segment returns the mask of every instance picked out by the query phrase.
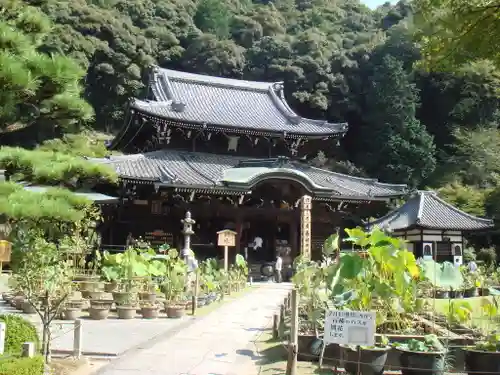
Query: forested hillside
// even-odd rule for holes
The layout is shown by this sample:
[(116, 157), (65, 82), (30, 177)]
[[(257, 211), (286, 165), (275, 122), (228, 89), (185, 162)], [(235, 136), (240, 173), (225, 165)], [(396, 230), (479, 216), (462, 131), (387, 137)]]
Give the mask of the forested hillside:
[[(329, 167), (355, 174), (373, 176), (389, 182), (403, 182), (415, 187), (441, 188), (444, 197), (474, 214), (495, 213), (500, 194), (496, 189), (500, 167), (500, 134), (498, 130), (500, 95), (500, 76), (494, 65), (484, 61), (469, 62), (453, 73), (429, 72), (417, 68), (421, 55), (415, 40), (411, 3), (403, 1), (394, 6), (386, 5), (372, 11), (356, 0), (44, 0), (26, 0), (21, 4), (34, 6), (52, 21), (52, 29), (44, 30), (44, 37), (33, 37), (23, 51), (29, 48), (59, 56), (61, 63), (50, 68), (80, 82), (84, 96), (93, 108), (96, 117), (84, 123), (99, 131), (111, 132), (120, 127), (128, 98), (143, 95), (148, 66), (154, 63), (167, 68), (227, 77), (269, 81), (285, 81), (286, 94), (293, 108), (303, 116), (349, 122), (349, 131), (338, 147), (323, 151), (319, 161)], [(30, 136), (38, 141), (75, 130), (73, 125), (58, 118), (49, 123), (46, 116), (34, 116), (29, 127), (20, 129), (12, 124), (26, 123), (26, 111), (21, 111), (17, 117), (2, 120), (0, 141), (12, 143)], [(88, 109), (72, 101), (56, 104), (57, 109), (83, 119), (88, 117)], [(8, 21), (19, 1), (3, 0), (5, 11), (0, 16)], [(3, 47), (19, 52), (11, 46), (19, 41), (15, 38), (4, 39)], [(77, 85), (71, 80), (65, 83), (67, 92), (78, 93)], [(16, 104), (0, 97), (1, 116), (6, 110), (5, 103)], [(6, 81), (6, 70), (2, 64), (2, 79)], [(20, 31), (26, 34), (35, 33), (32, 28)], [(71, 65), (67, 57), (72, 59), (81, 67)]]

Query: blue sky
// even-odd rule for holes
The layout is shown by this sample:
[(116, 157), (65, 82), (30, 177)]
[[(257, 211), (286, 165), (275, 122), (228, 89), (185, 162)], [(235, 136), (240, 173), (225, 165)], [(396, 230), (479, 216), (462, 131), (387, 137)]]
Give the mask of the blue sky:
[[(387, 0), (360, 0), (368, 6), (373, 9), (380, 5), (384, 4)], [(391, 1), (389, 2), (393, 3), (396, 1)]]

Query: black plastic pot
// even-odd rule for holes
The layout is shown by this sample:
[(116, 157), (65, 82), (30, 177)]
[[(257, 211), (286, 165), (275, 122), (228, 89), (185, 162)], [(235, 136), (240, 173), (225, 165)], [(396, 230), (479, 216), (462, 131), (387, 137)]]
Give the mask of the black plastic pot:
[(463, 298), (463, 291), (459, 290), (451, 290), (449, 293), (450, 298)]
[(399, 349), (400, 355), (401, 375), (443, 375), (445, 367), (445, 360), (444, 353), (413, 352)]
[(390, 347), (366, 349), (361, 348), (360, 353), (355, 349), (348, 347), (342, 347), (344, 362), (343, 366), (348, 373), (355, 375), (358, 373), (358, 363), (360, 363), (359, 370), (362, 375), (383, 375), (384, 369), (387, 359), (388, 353), (391, 348)]
[(465, 365), (466, 369), (470, 375), (489, 375), (500, 374), (500, 352), (488, 352), (470, 349), (464, 349), (465, 355)]
[(469, 288), (464, 290), (464, 297), (467, 298), (473, 297), (477, 297), (479, 293), (477, 288)]
[(437, 299), (446, 299), (450, 298), (450, 294), (449, 291), (440, 290), (436, 290), (435, 292), (434, 290), (434, 298)]
[(483, 297), (491, 295), (490, 294), (490, 292), (488, 288), (480, 288), (479, 293), (480, 291), (480, 296), (484, 296)]

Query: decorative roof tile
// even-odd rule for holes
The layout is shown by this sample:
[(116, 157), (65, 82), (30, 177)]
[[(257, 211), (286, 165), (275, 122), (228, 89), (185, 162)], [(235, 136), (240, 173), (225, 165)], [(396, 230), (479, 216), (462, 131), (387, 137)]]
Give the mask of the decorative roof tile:
[[(106, 159), (91, 159), (96, 162), (108, 164), (114, 168), (122, 179), (138, 180), (170, 186), (192, 188), (205, 188), (251, 189), (258, 179), (275, 178), (288, 178), (298, 180), (316, 195), (335, 198), (340, 197), (369, 200), (384, 199), (406, 195), (406, 185), (385, 184), (372, 179), (354, 177), (317, 168), (283, 158), (269, 159), (252, 159), (235, 156), (172, 150), (167, 149), (143, 154), (112, 156)], [(237, 180), (231, 180), (231, 176), (239, 175)]]
[(432, 191), (419, 191), (401, 206), (383, 217), (372, 222), (368, 225), (371, 227), (377, 226), (384, 229), (393, 230), (402, 230), (414, 227), (419, 227), (428, 229), (472, 231), (485, 229), (493, 227), (493, 220), (476, 217), (460, 210), (438, 197), (436, 193)]
[(133, 100), (130, 106), (143, 113), (168, 120), (181, 121), (206, 126), (275, 133), (286, 133), (307, 136), (321, 136), (325, 137), (344, 134), (348, 128), (346, 123), (333, 124), (323, 120), (313, 120), (300, 117), (290, 108), (284, 97), (282, 82), (267, 83), (230, 79), (176, 71), (155, 67), (149, 84), (156, 100)]

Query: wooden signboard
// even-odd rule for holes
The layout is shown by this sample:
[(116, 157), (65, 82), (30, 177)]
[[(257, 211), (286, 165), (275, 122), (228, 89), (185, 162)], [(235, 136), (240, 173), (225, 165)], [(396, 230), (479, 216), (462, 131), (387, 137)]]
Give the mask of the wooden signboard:
[(230, 230), (229, 231), (228, 229), (217, 232), (218, 238), (218, 246), (223, 246), (224, 248), (224, 267), (225, 271), (228, 271), (228, 247), (234, 247), (236, 244), (236, 238), (237, 232)]
[(8, 241), (4, 240), (0, 240), (0, 263), (6, 262), (10, 262), (11, 258), (11, 243)]
[(235, 232), (231, 230), (223, 230), (218, 232), (217, 231), (218, 239), (218, 246), (223, 246), (234, 247), (236, 244), (236, 238), (237, 232)]
[(301, 255), (307, 259), (311, 259), (311, 218), (312, 198), (306, 195), (301, 198)]
[(171, 233), (167, 233), (162, 230), (154, 230), (156, 231), (146, 232), (143, 238), (153, 246), (160, 246), (166, 243), (170, 245), (174, 244), (173, 243), (173, 236)]

